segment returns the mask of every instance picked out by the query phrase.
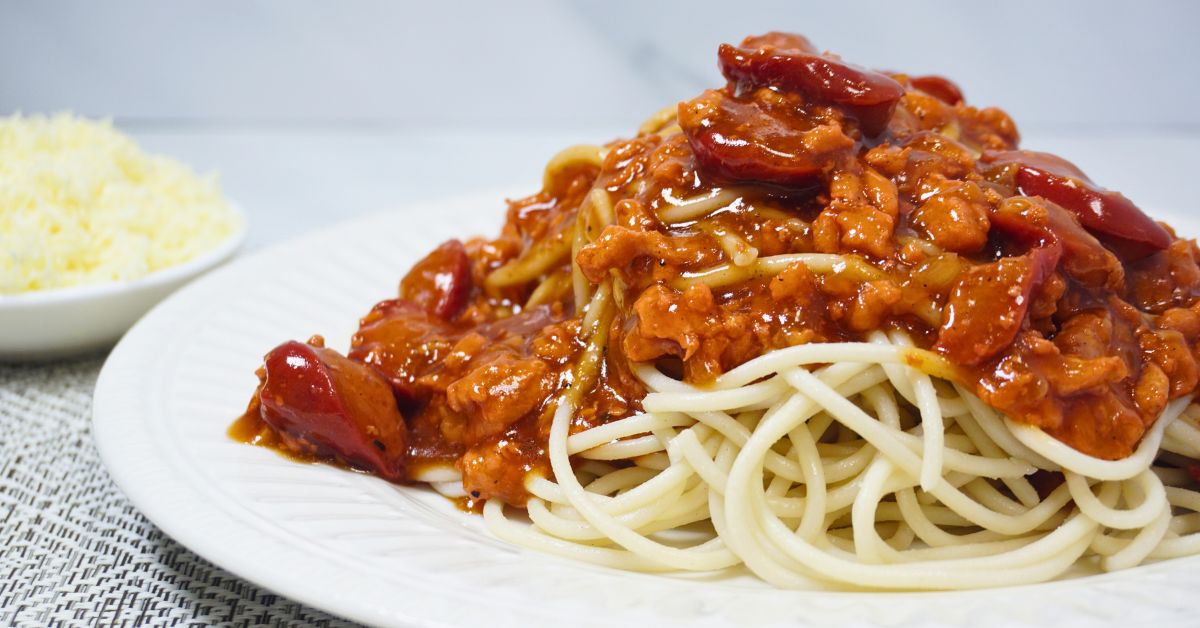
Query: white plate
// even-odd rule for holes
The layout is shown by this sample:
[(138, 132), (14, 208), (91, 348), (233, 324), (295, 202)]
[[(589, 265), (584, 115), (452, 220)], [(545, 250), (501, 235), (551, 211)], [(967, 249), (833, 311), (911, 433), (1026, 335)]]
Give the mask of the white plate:
[(0, 296), (0, 361), (46, 360), (79, 354), (110, 346), (153, 306), (184, 284), (229, 259), (243, 243), (246, 232), (246, 223), (241, 211), (234, 207), (241, 222), (238, 230), (216, 247), (183, 264), (166, 268), (131, 281), (104, 283)]
[(1124, 625), (1193, 623), (1200, 614), (1200, 559), (1180, 559), (1101, 576), (1023, 587), (955, 593), (887, 594), (780, 591), (745, 576), (714, 578), (633, 574), (577, 563), (510, 546), (488, 537), (479, 518), (462, 512), (425, 488), (396, 486), (365, 475), (288, 461), (271, 451), (233, 442), (224, 432), (251, 396), (261, 355), (283, 340), (324, 333), (332, 346), (344, 349), (359, 317), (394, 292), (399, 278), (415, 260), (446, 238), (496, 233), (503, 214), (502, 193), (415, 206), (354, 222), (275, 247), (229, 265), (180, 290), (145, 317), (119, 343), (103, 369), (95, 391), (94, 426), (99, 450), (114, 479), (153, 522), (192, 550), (240, 576), (296, 600), (364, 623), (398, 625), (619, 625), (820, 624), (901, 626), (970, 624), (977, 627), (1023, 624), (1056, 625), (1108, 622)]

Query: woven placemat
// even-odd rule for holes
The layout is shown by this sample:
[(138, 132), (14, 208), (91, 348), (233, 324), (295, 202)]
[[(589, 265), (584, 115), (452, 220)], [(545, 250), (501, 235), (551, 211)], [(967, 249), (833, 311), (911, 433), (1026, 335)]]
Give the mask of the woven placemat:
[(91, 399), (102, 358), (96, 357), (76, 361), (34, 365), (0, 365), (0, 626), (151, 625), (178, 626), (350, 626), (354, 625), (256, 587), (201, 558), (162, 533), (128, 502), (101, 464), (91, 432)]

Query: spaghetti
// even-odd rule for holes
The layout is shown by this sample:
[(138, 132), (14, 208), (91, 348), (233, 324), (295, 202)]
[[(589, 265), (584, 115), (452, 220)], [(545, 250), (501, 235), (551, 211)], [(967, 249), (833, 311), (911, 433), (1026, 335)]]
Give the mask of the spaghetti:
[(547, 164), (541, 193), (513, 202), (499, 240), (448, 241), (416, 265), (401, 283), (399, 297), (379, 303), (362, 321), (347, 357), (324, 347), (321, 338), (284, 344), (267, 354), (258, 391), (233, 434), (305, 458), (339, 462), (395, 481), (420, 481), (476, 510), (496, 537), (563, 556), (630, 571), (707, 572), (743, 569), (784, 588), (963, 589), (1043, 581), (1092, 567), (1109, 570), (1200, 552), (1200, 498), (1194, 475), (1200, 451), (1200, 407), (1191, 403), (1200, 375), (1200, 251), (1059, 157), (1016, 150), (1016, 128), (1000, 110), (966, 107), (956, 86), (942, 78), (871, 73), (817, 52), (800, 36), (771, 33), (719, 51), (729, 85), (653, 115), (632, 140), (566, 149)]
[[(1184, 400), (1173, 402), (1134, 455), (1117, 463), (1083, 456), (1033, 428), (1011, 424), (962, 388), (948, 386), (944, 397), (935, 390), (935, 378), (909, 365), (911, 350), (881, 334), (874, 343), (819, 344), (779, 350), (742, 365), (703, 390), (680, 383), (647, 366), (641, 374), (653, 392), (643, 400), (647, 412), (567, 437), (571, 401), (560, 403), (549, 442), (555, 480), (530, 478), (529, 524), (506, 519), (501, 502), (484, 505), (486, 526), (498, 537), (560, 555), (625, 569), (703, 571), (743, 564), (763, 579), (781, 587), (848, 586), (887, 589), (955, 589), (1028, 583), (1054, 578), (1085, 557), (1096, 557), (1104, 569), (1126, 568), (1148, 559), (1187, 555), (1200, 540), (1198, 516), (1172, 513), (1173, 507), (1194, 512), (1200, 500), (1190, 477), (1153, 462), (1161, 440), (1164, 450), (1175, 453), (1200, 437), (1196, 424), (1200, 409)], [(713, 527), (685, 548), (653, 536), (707, 520)], [(1064, 473), (1067, 481), (1043, 497), (1025, 478), (1038, 469)], [(901, 399), (922, 410), (919, 417), (902, 417)], [(1174, 426), (1180, 441), (1162, 437), (1165, 426)], [(936, 438), (924, 430), (931, 423), (944, 425)], [(572, 471), (570, 455), (589, 461)], [(632, 460), (632, 467), (613, 466), (612, 460)], [(934, 479), (923, 486), (927, 468), (935, 469)], [(596, 546), (596, 541), (610, 541), (619, 547)], [(814, 364), (833, 364), (811, 371), (804, 368)], [(628, 450), (613, 454), (617, 442)]]

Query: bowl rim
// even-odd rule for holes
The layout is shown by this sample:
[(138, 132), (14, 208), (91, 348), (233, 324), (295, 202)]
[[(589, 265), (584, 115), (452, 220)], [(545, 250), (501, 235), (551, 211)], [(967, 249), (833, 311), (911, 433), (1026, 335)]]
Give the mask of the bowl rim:
[(187, 261), (160, 269), (131, 280), (117, 280), (98, 283), (29, 291), (11, 294), (0, 294), (0, 310), (59, 304), (153, 288), (179, 281), (218, 264), (228, 258), (244, 244), (249, 230), (247, 217), (238, 204), (227, 201), (228, 206), (232, 209), (238, 220), (235, 230), (215, 247), (204, 251)]

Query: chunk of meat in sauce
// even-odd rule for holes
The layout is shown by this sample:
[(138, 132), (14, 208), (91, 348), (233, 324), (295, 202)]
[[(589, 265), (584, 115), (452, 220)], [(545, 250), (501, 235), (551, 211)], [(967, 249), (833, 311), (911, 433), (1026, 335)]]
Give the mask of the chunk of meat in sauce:
[(965, 273), (955, 287), (946, 306), (945, 316), (935, 348), (957, 364), (975, 365), (993, 356), (1011, 344), (1022, 326), (1034, 292), (1052, 271), (1057, 261), (1057, 255), (1044, 248), (1038, 248), (1025, 255), (1000, 259), (991, 263), (974, 266)]
[(830, 339), (837, 334), (830, 323), (825, 298), (809, 270), (802, 264), (794, 264), (771, 280), (754, 282), (740, 290), (717, 296), (708, 286), (697, 284), (680, 291), (661, 285), (653, 286), (642, 293), (632, 307), (636, 316), (630, 320), (623, 341), (623, 351), (633, 361), (652, 361), (664, 356), (674, 356), (682, 359), (685, 380), (701, 382), (710, 381), (721, 373), (763, 353), (765, 349)]
[(1197, 263), (1200, 254), (1193, 240), (1176, 240), (1167, 249), (1137, 261), (1129, 265), (1129, 298), (1134, 305), (1150, 312), (1159, 313), (1172, 308), (1192, 305), (1200, 295), (1200, 267)]
[[(1130, 398), (1126, 382), (1129, 374), (1124, 363), (1119, 357), (1108, 355), (1089, 357), (1069, 355), (1056, 344), (1032, 332), (1024, 332), (994, 368), (988, 368), (981, 378), (980, 397), (989, 404), (1027, 423), (1037, 425), (1053, 436), (1069, 443), (1083, 453), (1105, 459), (1116, 459), (1129, 455), (1131, 443), (1136, 443), (1145, 431), (1146, 425)], [(1104, 317), (1089, 316), (1075, 323), (1073, 334), (1096, 334), (1107, 342), (1111, 338), (1105, 328)]]
[(1037, 425), (1081, 452), (1104, 459), (1118, 459), (1127, 456), (1164, 409), (1169, 400), (1192, 390), (1197, 378), (1195, 359), (1179, 331), (1167, 329), (1164, 335), (1147, 328), (1140, 314), (1115, 299), (1105, 303), (1095, 303), (1065, 318), (1052, 342), (1033, 332), (1022, 332), (1011, 348), (993, 365), (980, 366), (980, 397), (994, 407), (1024, 422)]
[(1135, 409), (1126, 404), (1118, 393), (1111, 390), (1105, 393), (1089, 396), (1084, 403), (1063, 403), (1062, 418), (1060, 425), (1044, 428), (1051, 436), (1068, 443), (1081, 452), (1104, 459), (1120, 459), (1132, 453), (1130, 443), (1137, 443), (1145, 433), (1146, 425)]
[(812, 224), (814, 245), (817, 251), (832, 253), (847, 251), (867, 254), (879, 258), (888, 258), (895, 249), (892, 237), (895, 227), (895, 217), (868, 205), (857, 205), (840, 209), (832, 207), (822, 212)]
[(990, 225), (988, 215), (990, 207), (978, 185), (971, 182), (953, 182), (929, 196), (914, 211), (911, 218), (912, 222), (926, 233), (930, 241), (942, 249), (959, 253), (975, 253), (981, 250), (987, 242)]
[(707, 172), (729, 181), (753, 181), (802, 188), (815, 186), (826, 169), (839, 159), (849, 155), (856, 142), (845, 134), (838, 116), (827, 110), (808, 111), (801, 97), (760, 88), (744, 99), (735, 98), (721, 91), (709, 90), (694, 100), (680, 104), (678, 114), (679, 122), (690, 143), (698, 164)]
[(407, 409), (426, 400), (432, 394), (443, 392), (449, 383), (432, 371), (448, 357), (462, 331), (439, 317), (431, 315), (427, 309), (412, 301), (400, 299), (379, 302), (362, 320), (360, 328), (351, 341), (350, 358), (373, 366), (388, 379), (399, 402)]
[[(555, 326), (565, 318), (560, 306), (540, 306), (500, 320), (476, 326), (460, 326), (445, 322), (404, 300), (383, 301), (364, 319), (359, 331), (352, 340), (351, 358), (374, 366), (390, 380), (399, 398), (408, 403), (421, 403), (435, 395), (442, 395), (474, 369), (504, 355), (529, 356), (536, 346), (550, 355), (549, 339), (562, 329)], [(558, 342), (565, 346), (573, 346), (574, 336), (558, 334)], [(561, 350), (556, 360), (566, 362), (573, 353)], [(461, 397), (463, 408), (468, 406), (467, 397)]]
[(548, 399), (555, 388), (555, 377), (547, 363), (535, 357), (522, 359), (509, 355), (503, 355), (488, 363), (475, 368), (449, 386), (446, 392), (450, 407), (461, 414), (471, 417), (464, 438), (464, 442), (476, 442), (501, 433), (522, 417), (540, 407)]
[(527, 502), (529, 495), (525, 488), (526, 477), (530, 472), (541, 468), (545, 453), (540, 445), (515, 435), (512, 439), (491, 440), (477, 445), (467, 450), (455, 464), (462, 473), (464, 490), (475, 499), (500, 499), (509, 505), (522, 506)]
[[(1178, 331), (1170, 329), (1151, 330), (1147, 329), (1137, 336), (1138, 344), (1147, 361), (1158, 369), (1167, 381), (1164, 391), (1169, 399), (1173, 399), (1186, 394), (1195, 389), (1200, 376), (1195, 355), (1183, 334)], [(1153, 394), (1159, 389), (1156, 385), (1154, 388), (1147, 388), (1147, 392)], [(1151, 406), (1157, 405), (1148, 400), (1144, 405)], [(1155, 384), (1152, 379), (1147, 385)]]
[(677, 277), (684, 270), (704, 268), (721, 262), (721, 253), (715, 249), (713, 239), (705, 234), (684, 234), (672, 235), (658, 231), (641, 231), (617, 225), (607, 226), (596, 240), (582, 247), (576, 259), (580, 269), (589, 280), (597, 283), (603, 280), (610, 270), (617, 270), (626, 281), (638, 287), (648, 283), (642, 276), (649, 273), (651, 281), (669, 281)]
[(909, 82), (914, 88), (929, 94), (950, 105), (958, 105), (964, 103), (964, 96), (958, 85), (946, 78), (936, 75), (911, 76)]

